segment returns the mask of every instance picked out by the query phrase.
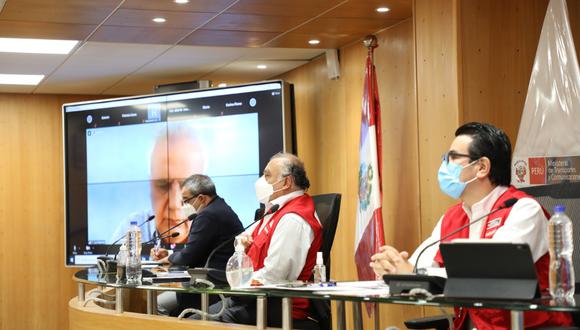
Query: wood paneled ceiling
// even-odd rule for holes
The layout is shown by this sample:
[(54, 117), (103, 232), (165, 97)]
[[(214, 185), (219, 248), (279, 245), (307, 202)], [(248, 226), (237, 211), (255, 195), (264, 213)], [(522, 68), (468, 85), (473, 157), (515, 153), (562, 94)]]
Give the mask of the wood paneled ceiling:
[[(81, 40), (75, 50), (69, 55), (29, 55), (0, 53), (0, 73), (46, 74), (46, 78), (37, 86), (0, 85), (0, 92), (96, 94), (135, 94), (150, 93), (156, 84), (202, 79), (210, 79), (215, 83), (226, 82), (230, 84), (255, 80), (265, 80), (304, 64), (330, 48), (338, 48), (411, 17), (411, 0), (191, 0), (185, 4), (178, 4), (171, 0), (0, 0), (0, 37), (6, 37)], [(379, 7), (389, 7), (390, 11), (382, 14), (375, 11)], [(163, 17), (167, 22), (159, 24), (151, 20), (156, 17)], [(256, 63), (268, 65), (267, 70), (256, 70)], [(310, 39), (320, 39), (319, 45), (308, 45)]]

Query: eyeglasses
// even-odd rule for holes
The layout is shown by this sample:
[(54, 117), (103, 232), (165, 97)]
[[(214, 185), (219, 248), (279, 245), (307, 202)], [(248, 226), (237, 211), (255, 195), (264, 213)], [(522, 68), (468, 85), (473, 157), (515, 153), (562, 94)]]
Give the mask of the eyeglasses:
[(449, 163), (450, 159), (452, 161), (459, 158), (467, 158), (471, 159), (473, 158), (472, 156), (468, 154), (464, 154), (453, 151), (448, 151), (442, 155), (442, 161)]
[(200, 195), (193, 195), (195, 196), (191, 196), (182, 200), (182, 206), (183, 206), (193, 199), (199, 196)]

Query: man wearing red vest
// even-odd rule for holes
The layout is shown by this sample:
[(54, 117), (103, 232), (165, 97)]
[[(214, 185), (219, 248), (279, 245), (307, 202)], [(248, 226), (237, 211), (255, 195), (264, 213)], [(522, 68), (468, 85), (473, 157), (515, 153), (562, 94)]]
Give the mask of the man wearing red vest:
[[(463, 225), (486, 214), (502, 205), (504, 201), (513, 198), (519, 199), (513, 206), (491, 214), (488, 218), (472, 225), (443, 241), (448, 241), (458, 238), (498, 240), (529, 244), (532, 252), (541, 289), (545, 293), (548, 283), (549, 259), (547, 233), (547, 221), (548, 213), (531, 197), (511, 186), (511, 144), (505, 132), (489, 124), (469, 123), (458, 128), (455, 133), (455, 138), (448, 152), (444, 154), (438, 174), (439, 187), (443, 192), (460, 201), (449, 209), (440, 219), (430, 237), (420, 245), (410, 258), (406, 251), (401, 252), (390, 246), (383, 246), (376, 255), (372, 256), (370, 265), (378, 276), (388, 273), (411, 273), (416, 262), (419, 268), (440, 268), (445, 267), (439, 251), (439, 244), (435, 244), (424, 252), (419, 261), (416, 254), (425, 247)], [(471, 309), (457, 308), (454, 323), (456, 329), (510, 329), (510, 315), (508, 311), (485, 309)], [(525, 328), (555, 325), (571, 325), (571, 316), (565, 313), (527, 312), (523, 314)]]
[[(254, 268), (253, 283), (273, 284), (299, 280), (306, 281), (310, 280), (316, 259), (316, 253), (320, 248), (322, 240), (322, 228), (315, 212), (313, 200), (306, 192), (310, 185), (302, 161), (292, 154), (280, 153), (272, 157), (255, 185), (257, 200), (265, 205), (266, 216), (242, 234), (247, 254), (252, 260)], [(230, 323), (255, 324), (256, 311), (255, 298), (232, 297), (227, 299), (225, 312), (217, 320)], [(309, 303), (307, 299), (293, 299), (292, 313), (293, 319), (293, 327), (297, 329), (318, 329), (317, 323), (310, 318), (308, 311)], [(277, 327), (281, 325), (280, 300), (269, 299), (268, 309), (268, 325)], [(221, 303), (210, 306), (210, 312), (219, 311)]]

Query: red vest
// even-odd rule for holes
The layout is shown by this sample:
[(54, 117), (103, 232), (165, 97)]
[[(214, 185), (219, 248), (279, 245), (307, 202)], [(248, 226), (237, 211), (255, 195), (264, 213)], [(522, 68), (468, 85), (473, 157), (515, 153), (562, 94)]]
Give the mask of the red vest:
[[(473, 323), (479, 330), (484, 329), (510, 329), (510, 312), (505, 310), (485, 309), (455, 308), (456, 316), (454, 323), (456, 329), (461, 329), (464, 325), (467, 313), (468, 313)], [(524, 312), (524, 328), (544, 326), (571, 325), (572, 321), (571, 317), (568, 313), (556, 312), (544, 312), (535, 311), (531, 312)], [(470, 221), (460, 202), (448, 210), (444, 215), (441, 226), (441, 237), (463, 225), (465, 225)], [(503, 226), (511, 210), (511, 207), (497, 211), (489, 216), (485, 221), (482, 227), (480, 238), (488, 239), (492, 238), (498, 229)], [(548, 280), (549, 272), (549, 255), (547, 252), (535, 263), (540, 289), (543, 293), (548, 288), (549, 284)], [(507, 200), (513, 198), (519, 199), (525, 197), (532, 198), (530, 196), (510, 185), (507, 191), (500, 196), (493, 205), (492, 210), (497, 208)], [(457, 238), (469, 238), (469, 228), (466, 228), (444, 240), (445, 241), (450, 241)], [(440, 251), (438, 251), (434, 259), (437, 262), (444, 267)], [(543, 208), (544, 213), (548, 219), (550, 214)]]
[[(315, 216), (314, 204), (312, 199), (309, 195), (305, 194), (288, 202), (274, 214), (262, 230), (258, 233), (260, 229), (264, 224), (264, 219), (261, 220), (252, 233), (253, 242), (246, 253), (252, 260), (255, 271), (264, 267), (264, 261), (267, 255), (271, 239), (281, 218), (286, 214), (291, 213), (295, 213), (304, 219), (310, 226), (314, 233), (314, 239), (309, 249), (304, 267), (298, 277), (298, 280), (307, 281), (311, 279), (316, 260), (316, 254), (320, 249), (322, 241), (322, 228)], [(293, 319), (304, 319), (308, 317), (308, 311), (309, 303), (307, 299), (299, 298), (294, 298), (292, 302), (293, 305), (292, 314)]]

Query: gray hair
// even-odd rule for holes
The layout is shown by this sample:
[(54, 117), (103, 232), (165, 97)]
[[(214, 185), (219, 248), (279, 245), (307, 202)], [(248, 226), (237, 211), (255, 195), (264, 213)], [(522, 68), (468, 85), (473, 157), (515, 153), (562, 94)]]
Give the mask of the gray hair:
[(185, 179), (182, 184), (182, 188), (188, 191), (192, 196), (196, 196), (202, 194), (211, 197), (216, 197), (216, 189), (212, 179), (208, 176), (200, 174), (194, 174)]
[(271, 160), (276, 159), (282, 159), (282, 164), (281, 173), (283, 177), (292, 176), (295, 184), (302, 189), (307, 189), (310, 187), (310, 183), (305, 171), (304, 164), (298, 157), (292, 154), (288, 153), (284, 153), (280, 152), (271, 157)]

